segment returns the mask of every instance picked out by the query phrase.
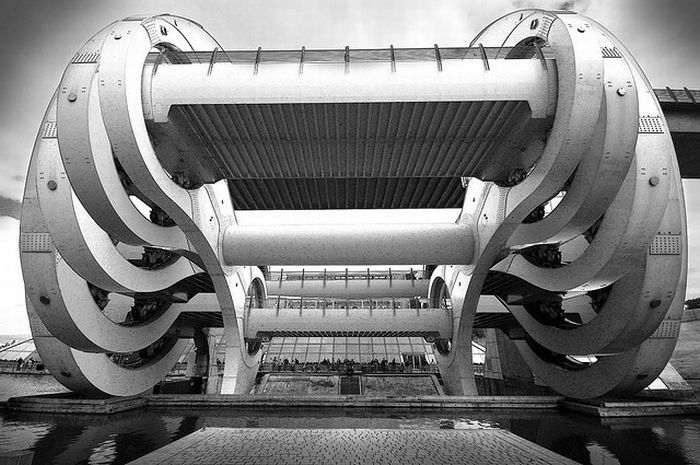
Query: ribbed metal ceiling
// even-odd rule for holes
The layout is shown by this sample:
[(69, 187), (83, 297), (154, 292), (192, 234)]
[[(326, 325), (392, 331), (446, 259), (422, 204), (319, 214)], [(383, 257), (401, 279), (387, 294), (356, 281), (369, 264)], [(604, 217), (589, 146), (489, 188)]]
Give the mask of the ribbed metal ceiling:
[(172, 107), (168, 124), (150, 124), (149, 129), (161, 162), (170, 172), (185, 171), (196, 182), (211, 182), (228, 178), (235, 209), (438, 208), (457, 208), (461, 206), (463, 193), (460, 177), (475, 176), (485, 179), (505, 180), (514, 168), (531, 166), (540, 151), (528, 149), (533, 144), (540, 144), (551, 124), (551, 119), (531, 120), (528, 103), (515, 101), (483, 102), (402, 102), (360, 103), (193, 105)]
[(183, 106), (173, 110), (184, 112), (194, 132), (210, 150), (213, 161), (221, 171), (219, 175), (225, 179), (296, 178), (422, 177), (456, 177), (469, 175), (479, 171), (479, 165), (489, 162), (484, 155), (493, 153), (494, 147), (507, 138), (513, 143), (525, 144), (531, 135), (529, 108), (525, 102), (392, 102), (388, 103), (222, 105), (199, 105)]
[(462, 206), (464, 191), (461, 186), (460, 178), (413, 178), (334, 178), (230, 180), (229, 185), (234, 206), (238, 210), (292, 209), (296, 210), (325, 209), (439, 208), (458, 208)]

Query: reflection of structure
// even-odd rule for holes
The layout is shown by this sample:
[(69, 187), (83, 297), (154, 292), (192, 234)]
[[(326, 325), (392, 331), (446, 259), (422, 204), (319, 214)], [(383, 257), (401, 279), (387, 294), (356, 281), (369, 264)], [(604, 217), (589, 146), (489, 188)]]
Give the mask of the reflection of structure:
[[(43, 361), (63, 384), (80, 393), (125, 395), (147, 390), (173, 366), (187, 339), (197, 342), (197, 367), (209, 366), (206, 327), (224, 326), (226, 342), (222, 393), (249, 392), (265, 335), (305, 331), (380, 337), (392, 330), (432, 340), (447, 393), (475, 394), (469, 339), (473, 325), (499, 327), (507, 333), (537, 377), (564, 394), (583, 397), (639, 391), (661, 372), (675, 345), (685, 285), (686, 241), (682, 191), (670, 133), (653, 90), (624, 46), (600, 25), (575, 13), (523, 10), (496, 20), (464, 48), (352, 50), (225, 51), (196, 23), (176, 16), (132, 17), (111, 24), (86, 43), (69, 64), (44, 119), (29, 169), (21, 227), (21, 249), (31, 327)], [(317, 308), (285, 314), (265, 305), (268, 287), (261, 266), (326, 265), (425, 265), (430, 306), (404, 315), (380, 308), (332, 314)], [(396, 286), (386, 285), (314, 283), (309, 290), (289, 285), (278, 292), (347, 298), (356, 291), (374, 298), (413, 295), (413, 277)], [(296, 210), (293, 225), (246, 223), (240, 210)], [(368, 222), (361, 209), (402, 209), (412, 223)], [(419, 222), (423, 208), (453, 209), (455, 221)], [(340, 212), (344, 224), (310, 224), (310, 209)], [(212, 292), (216, 301), (198, 298)]]
[(145, 452), (161, 447), (201, 427), (203, 422), (200, 418), (190, 416), (169, 418), (150, 412), (139, 412), (137, 418), (130, 414), (120, 413), (107, 416), (89, 415), (53, 416), (49, 418), (44, 414), (26, 413), (22, 415), (22, 422), (16, 426), (12, 439), (16, 440), (32, 441), (27, 445), (34, 451), (36, 463), (86, 463), (98, 461), (117, 463), (126, 463), (137, 458)]

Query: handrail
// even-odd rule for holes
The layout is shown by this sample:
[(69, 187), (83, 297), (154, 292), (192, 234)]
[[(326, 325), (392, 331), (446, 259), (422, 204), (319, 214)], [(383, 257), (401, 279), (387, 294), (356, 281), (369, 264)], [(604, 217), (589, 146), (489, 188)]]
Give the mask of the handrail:
[[(426, 299), (410, 298), (397, 299), (392, 297), (380, 298), (375, 297), (362, 299), (337, 299), (282, 296), (279, 295), (273, 298), (269, 298), (261, 301), (262, 307), (252, 307), (259, 301), (251, 297), (245, 300), (245, 310), (257, 308), (272, 308), (278, 310), (302, 310), (307, 309), (311, 310), (316, 309), (328, 310), (381, 309), (406, 309), (417, 310), (428, 309)], [(451, 302), (447, 301), (444, 308), (451, 309)]]
[(285, 281), (322, 281), (324, 282), (338, 280), (388, 280), (390, 281), (403, 279), (412, 281), (425, 279), (429, 279), (429, 276), (425, 275), (422, 270), (406, 269), (400, 269), (374, 270), (368, 269), (360, 271), (329, 271), (325, 269), (321, 271), (309, 271), (304, 268), (300, 270), (288, 270), (282, 269), (278, 271), (269, 271), (267, 281), (281, 283)]
[[(349, 67), (351, 62), (372, 62), (381, 61), (390, 63), (392, 71), (396, 71), (396, 62), (425, 61), (436, 62), (439, 69), (444, 61), (451, 60), (487, 59), (503, 59), (512, 52), (525, 52), (532, 49), (534, 45), (528, 45), (509, 47), (484, 47), (475, 54), (473, 47), (455, 47), (397, 48), (392, 45), (387, 48), (365, 49), (351, 49), (347, 47), (340, 49), (308, 49), (304, 47), (300, 49), (276, 50), (258, 48), (254, 50), (220, 50), (215, 54), (210, 51), (185, 51), (181, 52), (183, 56), (188, 58), (191, 63), (205, 62), (211, 66), (215, 63), (221, 62), (236, 63), (253, 63), (255, 71), (260, 64), (268, 62), (283, 63), (296, 63), (299, 67), (299, 74), (303, 73), (304, 66), (309, 63), (338, 63)], [(152, 51), (147, 58), (147, 63), (154, 63), (157, 59), (158, 53)], [(545, 57), (553, 59), (553, 53), (549, 50), (549, 46), (545, 45), (542, 49)], [(170, 65), (188, 64), (186, 59), (179, 63), (166, 63)]]
[(33, 340), (33, 338), (28, 338), (30, 339), (23, 340), (14, 344), (4, 347), (0, 348), (0, 353), (1, 353), (14, 348), (24, 343), (29, 342)]

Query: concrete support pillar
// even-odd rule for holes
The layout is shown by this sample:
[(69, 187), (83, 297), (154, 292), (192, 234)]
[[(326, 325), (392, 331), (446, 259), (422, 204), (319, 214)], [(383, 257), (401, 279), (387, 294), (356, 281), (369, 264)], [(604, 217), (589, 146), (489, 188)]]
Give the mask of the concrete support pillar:
[(203, 329), (194, 327), (193, 336), (195, 347), (195, 356), (192, 376), (207, 376), (210, 363), (208, 338)]
[(500, 359), (500, 366), (503, 379), (507, 379), (513, 382), (517, 385), (526, 388), (534, 385), (534, 378), (532, 372), (512, 341), (503, 331), (498, 330), (494, 330)]
[(512, 340), (501, 330), (492, 328), (487, 329), (486, 356), (484, 375), (484, 395), (534, 395), (547, 393), (547, 384), (536, 376), (523, 358)]
[(216, 360), (223, 361), (219, 352), (219, 345), (218, 343), (221, 336), (221, 330), (217, 329), (208, 329), (206, 334), (207, 342), (208, 363), (207, 372), (207, 385), (205, 391), (206, 394), (217, 394), (221, 392), (218, 384), (219, 374), (219, 368)]
[(185, 372), (185, 376), (188, 378), (192, 378), (195, 374), (196, 370), (196, 356), (194, 352), (189, 352), (185, 360), (185, 362), (187, 365)]
[(502, 370), (497, 335), (498, 330), (493, 328), (485, 328), (486, 338), (485, 365), (484, 370), (484, 378), (487, 380), (503, 380), (503, 374)]

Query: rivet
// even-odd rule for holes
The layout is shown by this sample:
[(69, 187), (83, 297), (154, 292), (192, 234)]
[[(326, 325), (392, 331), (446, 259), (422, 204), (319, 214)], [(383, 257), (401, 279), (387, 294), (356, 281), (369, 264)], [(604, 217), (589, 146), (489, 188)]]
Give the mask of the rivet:
[(583, 33), (587, 30), (586, 29), (585, 26), (582, 25), (577, 28), (578, 32)]
[(657, 299), (653, 299), (650, 303), (651, 308), (656, 308), (660, 306), (661, 304), (661, 300)]
[(40, 296), (39, 301), (43, 304), (45, 305), (49, 305), (51, 301), (49, 297), (45, 296)]
[(77, 99), (77, 95), (74, 93), (70, 93), (68, 96), (68, 101), (71, 102), (75, 102)]
[(659, 177), (655, 176), (652, 176), (649, 180), (649, 184), (652, 186), (657, 186), (659, 183), (660, 182)]
[(115, 40), (118, 40), (122, 38), (122, 35), (120, 34), (115, 34), (114, 37)]
[(620, 96), (624, 96), (626, 93), (626, 89), (622, 87), (621, 87), (617, 89), (617, 94)]
[(53, 180), (51, 180), (47, 182), (47, 186), (49, 190), (53, 190), (52, 191), (57, 189), (57, 183)]

